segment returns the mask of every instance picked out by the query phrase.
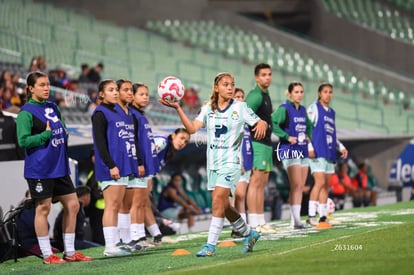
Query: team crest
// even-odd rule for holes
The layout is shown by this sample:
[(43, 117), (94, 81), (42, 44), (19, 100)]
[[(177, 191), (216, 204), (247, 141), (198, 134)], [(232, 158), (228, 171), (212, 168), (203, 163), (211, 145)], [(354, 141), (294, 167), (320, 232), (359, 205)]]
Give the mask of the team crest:
[(35, 189), (37, 191), (35, 192), (41, 193), (43, 191), (43, 187), (41, 182), (38, 182)]
[(233, 111), (232, 115), (231, 116), (232, 119), (234, 120), (238, 120), (239, 119), (239, 115), (237, 111)]

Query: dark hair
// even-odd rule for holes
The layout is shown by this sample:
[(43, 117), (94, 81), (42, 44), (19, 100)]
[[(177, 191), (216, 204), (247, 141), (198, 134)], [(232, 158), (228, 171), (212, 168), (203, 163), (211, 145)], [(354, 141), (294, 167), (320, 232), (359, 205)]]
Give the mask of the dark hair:
[(44, 73), (39, 71), (37, 71), (29, 74), (26, 79), (26, 101), (28, 101), (32, 96), (31, 92), (29, 88), (31, 85), (33, 88), (39, 78), (45, 77), (48, 78), (47, 74)]
[(132, 85), (132, 82), (128, 80), (120, 79), (115, 82), (118, 88), (118, 91), (124, 83), (131, 83)]
[(243, 89), (236, 87), (235, 89), (235, 93), (240, 92), (244, 95), (245, 93)]
[(99, 83), (98, 88), (98, 98), (102, 100), (103, 98), (103, 97), (99, 95), (99, 93), (104, 91), (105, 87), (110, 83), (114, 83), (114, 81), (110, 79), (106, 79), (108, 80), (104, 80)]
[(144, 87), (148, 89), (148, 86), (143, 83), (139, 82), (135, 83), (132, 85), (132, 89), (134, 96), (135, 94), (138, 90), (140, 87)]
[(362, 162), (357, 165), (357, 166), (359, 170), (365, 167), (367, 165), (363, 162)]
[[(172, 143), (172, 135), (171, 133), (168, 137), (168, 148), (166, 154), (165, 161), (166, 163), (174, 158), (175, 155), (177, 151), (174, 147)], [(190, 135), (189, 131), (185, 128), (177, 128), (174, 132), (176, 135), (180, 133), (186, 133), (189, 135)]]
[(288, 86), (288, 92), (291, 93), (293, 91), (294, 87), (298, 86), (302, 86), (303, 88), (303, 86), (300, 82), (294, 81), (295, 82), (291, 82)]
[(332, 90), (333, 88), (332, 84), (325, 82), (323, 84), (322, 82), (318, 88), (318, 92), (321, 92), (323, 89), (324, 88), (328, 86), (328, 88), (329, 86)]
[[(323, 84), (322, 82), (318, 88), (318, 93), (322, 91), (325, 87), (330, 87), (332, 90), (333, 88), (332, 84), (331, 84), (327, 82), (323, 82)], [(320, 96), (318, 94), (318, 100), (320, 100)]]
[(218, 100), (218, 92), (217, 94), (214, 90), (214, 86), (218, 85), (218, 83), (223, 77), (228, 76), (234, 79), (233, 75), (227, 72), (220, 72), (222, 73), (218, 73), (215, 77), (214, 80), (212, 93), (210, 97), (210, 102), (212, 111), (215, 112), (216, 108), (217, 110)]
[(173, 172), (175, 173), (171, 174), (170, 180), (174, 179), (177, 175), (178, 176), (182, 177), (182, 174), (179, 172)]
[(82, 186), (84, 185), (76, 187), (76, 193), (78, 198), (79, 198), (85, 195), (90, 194), (91, 190), (92, 189), (88, 186)]
[(257, 64), (255, 67), (254, 72), (255, 76), (258, 76), (260, 71), (260, 70), (265, 69), (271, 69), (271, 66), (269, 64), (265, 63), (259, 63), (261, 64)]
[(89, 65), (85, 63), (81, 64), (81, 69), (82, 71), (86, 69), (89, 69)]

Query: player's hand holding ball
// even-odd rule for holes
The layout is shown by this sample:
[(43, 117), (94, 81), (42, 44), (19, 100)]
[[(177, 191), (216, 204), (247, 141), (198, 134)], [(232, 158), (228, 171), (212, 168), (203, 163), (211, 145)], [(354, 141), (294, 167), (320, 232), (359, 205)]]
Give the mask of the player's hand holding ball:
[(172, 107), (176, 109), (179, 107), (179, 102), (184, 95), (184, 90), (185, 90), (184, 86), (182, 82), (179, 78), (173, 76), (169, 76), (165, 78), (158, 84), (157, 90), (159, 97), (159, 102), (164, 105), (170, 107)]

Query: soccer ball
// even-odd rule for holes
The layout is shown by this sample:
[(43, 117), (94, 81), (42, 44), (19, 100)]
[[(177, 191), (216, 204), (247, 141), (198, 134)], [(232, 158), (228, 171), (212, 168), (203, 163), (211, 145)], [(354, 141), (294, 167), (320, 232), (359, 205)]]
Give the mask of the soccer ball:
[(185, 88), (182, 82), (179, 78), (171, 76), (169, 76), (165, 78), (158, 84), (157, 91), (160, 98), (171, 102), (178, 101), (183, 97)]
[(327, 203), (327, 211), (328, 215), (332, 215), (335, 211), (336, 207), (335, 209), (335, 204), (333, 200), (330, 198), (328, 198)]

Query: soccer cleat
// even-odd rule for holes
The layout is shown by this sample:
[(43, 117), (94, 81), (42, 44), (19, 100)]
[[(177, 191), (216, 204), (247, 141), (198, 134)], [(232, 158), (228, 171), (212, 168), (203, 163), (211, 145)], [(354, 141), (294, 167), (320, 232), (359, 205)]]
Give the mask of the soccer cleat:
[(264, 234), (268, 234), (277, 233), (276, 229), (275, 229), (269, 224), (266, 224), (256, 227), (256, 231), (261, 233)]
[(329, 224), (334, 225), (340, 224), (341, 222), (333, 218), (333, 216), (328, 214), (327, 217), (326, 217)]
[(242, 251), (243, 253), (252, 252), (253, 252), (253, 248), (257, 241), (260, 239), (261, 235), (260, 233), (255, 230), (251, 229), (249, 235), (245, 237), (244, 242), (244, 247)]
[(117, 247), (118, 247), (125, 250), (129, 250), (131, 248), (128, 246), (129, 245), (125, 243), (121, 241), (117, 243), (116, 246)]
[(153, 241), (152, 243), (156, 246), (160, 245), (162, 244), (162, 240), (163, 236), (160, 234), (161, 235), (154, 236)]
[(106, 248), (103, 253), (104, 256), (120, 256), (127, 255), (131, 254), (131, 250), (129, 248), (118, 246), (117, 246), (110, 248)]
[(64, 254), (63, 259), (68, 262), (74, 262), (87, 261), (91, 261), (93, 260), (92, 257), (86, 256), (83, 254), (79, 252), (75, 252), (73, 255), (69, 256)]
[(46, 264), (59, 264), (66, 263), (67, 261), (54, 254), (53, 254), (48, 257), (43, 259), (43, 263)]
[(143, 248), (139, 243), (139, 241), (136, 241), (132, 240), (132, 241), (125, 245), (127, 249), (129, 249), (131, 252), (136, 251), (142, 250)]
[(167, 236), (163, 236), (161, 242), (161, 243), (166, 244), (173, 244), (178, 243), (178, 240), (171, 238)]
[(332, 228), (332, 225), (325, 221), (321, 221), (316, 225), (316, 229), (328, 229)]
[(310, 228), (305, 224), (298, 224), (300, 225), (295, 225), (294, 224), (293, 229), (298, 230), (302, 230)]
[(216, 247), (213, 245), (207, 243), (205, 244), (204, 244), (202, 248), (196, 255), (198, 257), (203, 257), (214, 256), (216, 252)]
[(309, 216), (307, 220), (306, 221), (307, 224), (311, 226), (316, 226), (318, 223), (316, 216)]
[(242, 238), (243, 237), (241, 233), (237, 231), (236, 231), (233, 229), (231, 233), (231, 237), (234, 238)]
[(147, 241), (146, 237), (142, 237), (144, 238), (141, 238), (138, 242), (139, 245), (144, 249), (155, 247), (155, 245)]

